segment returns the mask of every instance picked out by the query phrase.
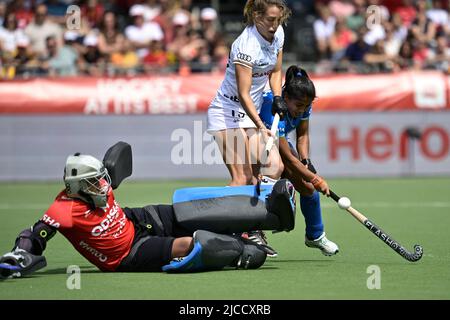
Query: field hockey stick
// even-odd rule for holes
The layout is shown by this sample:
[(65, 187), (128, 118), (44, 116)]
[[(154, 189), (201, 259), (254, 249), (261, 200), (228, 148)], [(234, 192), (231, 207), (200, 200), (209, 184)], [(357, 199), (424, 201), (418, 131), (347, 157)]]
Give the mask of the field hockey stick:
[(271, 129), (272, 136), (270, 136), (266, 144), (266, 149), (265, 147), (266, 155), (268, 156), (273, 146), (275, 138), (277, 132), (280, 119), (280, 117), (278, 113), (276, 113), (272, 124)]
[[(411, 253), (396, 241), (389, 235), (379, 227), (357, 210), (352, 207), (349, 199), (340, 197), (330, 190), (330, 195), (332, 199), (338, 203), (340, 208), (347, 211), (375, 235), (391, 248), (408, 261), (413, 262), (420, 260), (423, 254), (423, 250), (422, 246), (416, 244), (414, 247), (414, 253)], [(341, 204), (339, 201), (341, 198)]]

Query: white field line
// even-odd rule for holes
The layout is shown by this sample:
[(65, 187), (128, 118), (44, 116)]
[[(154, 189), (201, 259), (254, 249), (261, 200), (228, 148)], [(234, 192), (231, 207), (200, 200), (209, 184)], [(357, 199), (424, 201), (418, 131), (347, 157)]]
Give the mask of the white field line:
[[(426, 202), (355, 202), (351, 204), (355, 208), (361, 207), (384, 208), (450, 208), (450, 201), (432, 201)], [(52, 204), (50, 203), (46, 204), (42, 203), (14, 204), (4, 203), (0, 203), (0, 210), (46, 210)], [(338, 208), (336, 204), (332, 202), (322, 199), (321, 204), (321, 208)], [(150, 204), (136, 203), (126, 203), (125, 206), (130, 207), (140, 207)]]

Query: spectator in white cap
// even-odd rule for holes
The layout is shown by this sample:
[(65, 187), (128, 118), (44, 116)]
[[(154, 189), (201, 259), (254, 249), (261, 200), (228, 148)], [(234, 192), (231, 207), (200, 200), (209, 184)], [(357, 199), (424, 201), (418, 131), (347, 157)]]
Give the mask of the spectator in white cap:
[(95, 76), (101, 76), (104, 65), (104, 59), (98, 48), (98, 35), (91, 33), (86, 36), (83, 41), (84, 51), (82, 55), (82, 59), (80, 64), (80, 68), (84, 73)]
[(69, 30), (64, 33), (63, 38), (64, 41), (63, 48), (65, 48), (69, 51), (73, 51), (76, 52), (77, 56), (81, 56), (84, 52), (85, 51), (85, 47), (82, 40), (83, 40), (84, 36), (80, 33), (80, 30)]
[(98, 39), (97, 35), (93, 34), (88, 34), (83, 40), (83, 45), (86, 47), (97, 47), (98, 45)]
[(79, 37), (79, 33), (73, 30), (69, 30), (64, 33), (64, 40), (67, 41), (77, 41)]
[(85, 49), (85, 48), (82, 41), (83, 39), (83, 35), (79, 32), (80, 30), (74, 31), (76, 30), (69, 30), (64, 33), (63, 37), (64, 41), (64, 47), (66, 47), (70, 50), (74, 50), (76, 51), (78, 55), (82, 55)]
[(20, 76), (31, 75), (39, 70), (39, 61), (35, 57), (30, 47), (30, 39), (25, 35), (23, 35), (17, 39), (17, 53), (14, 59), (15, 71), (15, 76)]
[(188, 33), (190, 28), (189, 29), (189, 24), (190, 20), (188, 15), (183, 11), (179, 11), (172, 17), (172, 22), (174, 29), (174, 35), (173, 39), (167, 46), (167, 50), (172, 54), (179, 60), (180, 56), (180, 50), (189, 43), (189, 37)]
[(161, 7), (158, 0), (147, 0), (145, 4), (144, 3), (145, 11), (144, 15), (145, 21), (151, 21), (157, 17), (161, 12)]
[(130, 9), (130, 14), (133, 18), (133, 25), (128, 26), (125, 30), (125, 36), (131, 43), (136, 50), (139, 57), (142, 58), (148, 53), (148, 49), (149, 44), (153, 38), (158, 37), (164, 37), (164, 33), (158, 23), (152, 22), (144, 22), (145, 7), (142, 5), (133, 5)]
[(185, 12), (181, 11), (178, 11), (174, 16), (172, 20), (174, 26), (185, 26), (190, 22), (190, 18), (189, 17)]
[(203, 8), (201, 11), (201, 20), (204, 21), (213, 21), (217, 19), (217, 13), (215, 9), (214, 8), (206, 7), (208, 8)]
[(216, 10), (212, 8), (208, 7), (201, 10), (200, 18), (201, 22), (201, 26), (203, 34), (204, 39), (207, 41), (209, 53), (213, 55), (215, 48), (222, 39), (222, 36), (219, 31), (218, 16)]

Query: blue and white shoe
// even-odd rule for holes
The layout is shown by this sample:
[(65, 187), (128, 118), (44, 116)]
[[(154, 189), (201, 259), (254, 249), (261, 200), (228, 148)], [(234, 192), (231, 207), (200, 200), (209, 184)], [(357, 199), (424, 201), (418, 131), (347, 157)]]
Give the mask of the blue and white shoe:
[(331, 256), (337, 254), (339, 251), (337, 244), (327, 239), (324, 232), (320, 237), (314, 240), (309, 240), (309, 239), (305, 237), (305, 244), (307, 247), (320, 249), (322, 253), (326, 256)]

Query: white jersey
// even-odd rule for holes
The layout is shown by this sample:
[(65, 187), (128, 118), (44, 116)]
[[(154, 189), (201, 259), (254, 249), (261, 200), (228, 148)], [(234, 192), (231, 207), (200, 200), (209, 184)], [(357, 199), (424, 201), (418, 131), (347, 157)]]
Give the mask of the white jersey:
[(279, 52), (282, 50), (284, 42), (284, 31), (281, 25), (279, 26), (271, 43), (264, 39), (254, 26), (248, 26), (232, 44), (231, 50), (226, 71), (225, 78), (214, 99), (208, 109), (208, 131), (215, 131), (233, 128), (251, 128), (256, 126), (248, 116), (240, 103), (237, 86), (235, 65), (238, 64), (252, 69), (252, 85), (250, 91), (250, 95), (256, 107), (256, 110), (259, 114), (263, 100), (263, 92), (267, 84), (270, 75), (276, 64)]

